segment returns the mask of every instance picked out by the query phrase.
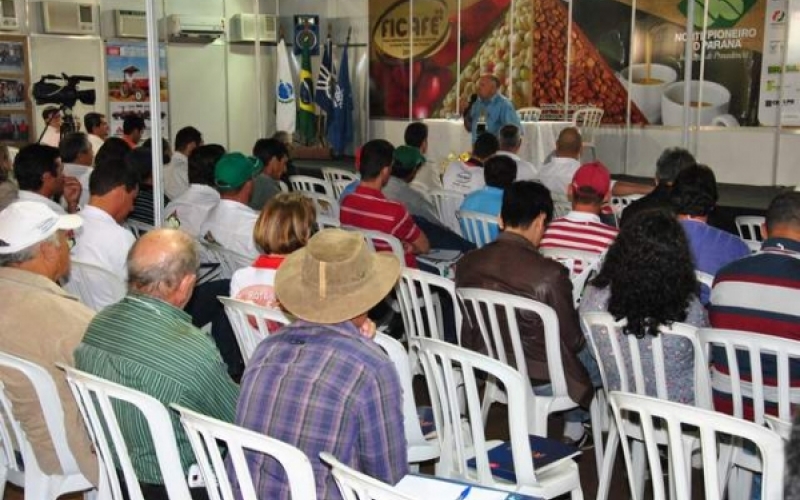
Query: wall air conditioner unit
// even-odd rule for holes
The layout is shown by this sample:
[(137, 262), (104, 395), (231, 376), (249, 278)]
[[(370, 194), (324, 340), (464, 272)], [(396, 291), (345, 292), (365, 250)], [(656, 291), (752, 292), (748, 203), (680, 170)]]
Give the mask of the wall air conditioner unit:
[(161, 19), (161, 28), (166, 31), (167, 38), (171, 41), (178, 42), (185, 42), (208, 43), (220, 37), (224, 34), (224, 21), (217, 17), (186, 15), (171, 15)]
[[(243, 13), (232, 16), (230, 20), (229, 31), (229, 42), (255, 42), (256, 38), (256, 15)], [(273, 43), (277, 42), (277, 18), (273, 15), (269, 15), (264, 14), (258, 15), (259, 37), (261, 42)]]
[(8, 31), (19, 30), (19, 21), (16, 13), (15, 2), (14, 0), (0, 0), (0, 30)]
[(119, 38), (140, 38), (147, 39), (146, 16), (145, 11), (124, 10), (116, 9), (113, 11), (114, 15), (115, 36)]
[(92, 4), (73, 3), (52, 1), (53, 2), (42, 2), (42, 7), (43, 29), (45, 33), (58, 34), (95, 34), (97, 30), (96, 25), (94, 8)]

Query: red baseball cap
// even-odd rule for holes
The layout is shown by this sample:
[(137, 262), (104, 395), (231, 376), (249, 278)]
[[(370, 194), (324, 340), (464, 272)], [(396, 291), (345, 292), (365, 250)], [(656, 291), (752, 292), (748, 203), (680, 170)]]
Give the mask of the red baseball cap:
[(572, 186), (575, 191), (585, 188), (589, 188), (596, 192), (601, 197), (605, 197), (610, 188), (610, 174), (606, 167), (600, 162), (597, 161), (581, 165), (575, 173), (572, 180)]

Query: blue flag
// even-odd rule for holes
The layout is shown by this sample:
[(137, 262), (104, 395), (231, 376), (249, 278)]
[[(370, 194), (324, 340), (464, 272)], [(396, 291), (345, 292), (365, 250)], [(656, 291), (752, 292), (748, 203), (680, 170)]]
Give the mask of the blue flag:
[(332, 63), (332, 43), (329, 37), (325, 43), (323, 56), (316, 84), (316, 89), (315, 100), (318, 108), (324, 111), (330, 119), (333, 112), (333, 97), (336, 85), (335, 72), (335, 68)]
[(328, 140), (335, 154), (339, 155), (344, 153), (345, 149), (353, 140), (353, 113), (352, 91), (349, 74), (348, 49), (349, 42), (344, 47), (339, 68), (339, 76), (335, 86), (332, 117), (329, 120), (327, 135)]

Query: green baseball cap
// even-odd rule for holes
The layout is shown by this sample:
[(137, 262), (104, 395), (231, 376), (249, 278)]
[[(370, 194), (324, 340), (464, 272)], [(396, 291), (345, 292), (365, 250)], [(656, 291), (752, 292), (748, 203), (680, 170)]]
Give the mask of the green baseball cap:
[(395, 149), (393, 156), (394, 160), (409, 169), (411, 169), (426, 162), (426, 160), (419, 149), (415, 147), (406, 145), (401, 145)]
[(228, 190), (234, 190), (238, 189), (263, 170), (263, 164), (259, 159), (251, 156), (247, 156), (238, 152), (224, 154), (216, 163), (214, 173), (215, 183), (218, 188)]

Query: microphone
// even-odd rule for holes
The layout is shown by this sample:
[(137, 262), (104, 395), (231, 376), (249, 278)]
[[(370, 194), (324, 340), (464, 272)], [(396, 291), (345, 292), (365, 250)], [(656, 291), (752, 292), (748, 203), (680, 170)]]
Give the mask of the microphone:
[(469, 105), (472, 105), (478, 98), (478, 97), (477, 93), (472, 93), (469, 100)]
[(472, 125), (471, 110), (478, 97), (477, 93), (474, 93), (470, 96), (468, 104), (464, 109), (462, 113), (464, 128), (470, 133), (472, 129)]

